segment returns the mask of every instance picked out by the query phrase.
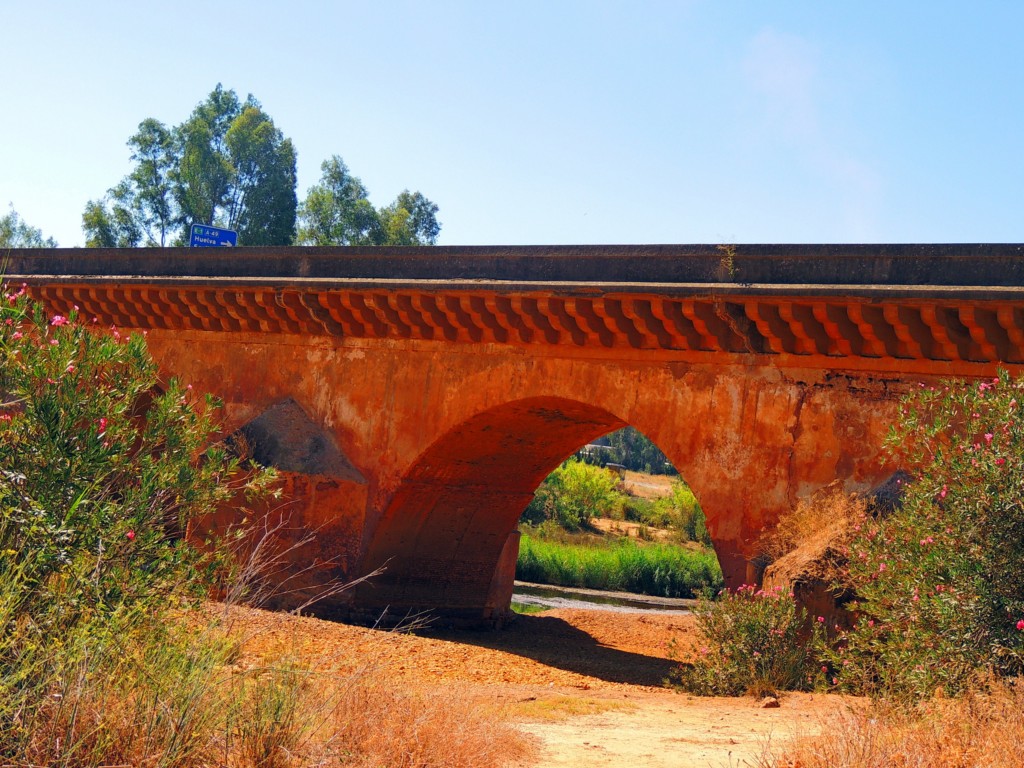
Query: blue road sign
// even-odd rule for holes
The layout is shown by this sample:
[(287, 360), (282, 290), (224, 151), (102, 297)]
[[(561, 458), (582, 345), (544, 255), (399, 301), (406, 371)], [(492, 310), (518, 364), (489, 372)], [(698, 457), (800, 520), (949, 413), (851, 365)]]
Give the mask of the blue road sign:
[(190, 247), (237, 246), (237, 232), (231, 230), (205, 225), (194, 224), (191, 228)]

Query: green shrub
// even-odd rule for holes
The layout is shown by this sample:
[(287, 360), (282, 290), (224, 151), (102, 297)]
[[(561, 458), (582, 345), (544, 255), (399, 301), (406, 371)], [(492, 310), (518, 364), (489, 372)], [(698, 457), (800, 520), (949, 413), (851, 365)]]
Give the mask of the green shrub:
[(627, 521), (650, 525), (657, 525), (656, 519), (660, 522), (661, 516), (655, 517), (655, 503), (647, 499), (631, 496), (627, 496), (623, 499), (622, 508), (623, 518)]
[(569, 459), (551, 473), (536, 491), (534, 497), (521, 518), (524, 523), (538, 524), (546, 520), (552, 520), (567, 530), (575, 531), (586, 525), (592, 517), (603, 517), (611, 515), (621, 505), (622, 495), (616, 489), (619, 480), (614, 473), (606, 469), (586, 464), (575, 459)]
[[(672, 675), (673, 681), (686, 691), (702, 695), (766, 695), (782, 690), (805, 689), (812, 687), (820, 672), (815, 672), (815, 657), (801, 636), (807, 634), (808, 618), (803, 608), (797, 606), (792, 595), (779, 590), (762, 591), (753, 586), (743, 586), (734, 592), (725, 590), (712, 600), (707, 593), (700, 598), (695, 612), (702, 643), (694, 662), (680, 666)], [(812, 634), (819, 638), (823, 633), (816, 621)]]
[(859, 619), (853, 630), (843, 635), (828, 657), (839, 689), (907, 697), (930, 695), (940, 688), (950, 695), (961, 692), (976, 674), (1017, 675), (1024, 673), (1024, 490), (1024, 385), (1003, 374), (980, 383), (953, 382), (917, 390), (901, 404), (900, 419), (888, 439), (894, 458), (913, 473), (897, 508), (883, 517), (862, 516), (846, 551), (848, 563), (841, 585), (855, 590)]
[(708, 547), (712, 545), (706, 526), (704, 514), (696, 498), (686, 483), (677, 478), (673, 484), (671, 495), (655, 502), (656, 509), (664, 521), (663, 527), (671, 527), (677, 531), (681, 539), (696, 542)]
[(241, 490), (263, 491), (272, 477), (265, 471), (241, 477), (239, 463), (220, 446), (208, 447), (215, 430), (212, 399), (201, 400), (176, 381), (161, 383), (142, 337), (88, 329), (74, 317), (45, 317), (40, 308), (28, 303), (23, 290), (7, 293), (0, 310), (0, 574), (25, 585), (19, 614), (32, 617), (35, 630), (48, 634), (126, 604), (164, 607), (169, 595), (203, 594), (209, 583), (202, 576), (214, 559), (183, 542), (189, 519), (209, 512)]
[[(48, 317), (27, 299), (24, 288), (2, 292), (0, 303), (0, 724), (0, 756), (18, 763), (77, 765), (135, 761), (139, 740), (156, 739), (164, 765), (191, 765), (207, 754), (189, 741), (200, 729), (188, 718), (210, 714), (196, 699), (207, 696), (211, 672), (224, 658), (221, 646), (175, 631), (169, 611), (207, 593), (213, 574), (224, 565), (216, 549), (198, 550), (183, 541), (188, 522), (241, 492), (264, 493), (273, 475), (259, 471), (240, 472), (238, 461), (210, 442), (215, 429), (212, 400), (201, 400), (175, 381), (161, 383), (142, 337), (85, 327), (74, 315)], [(136, 733), (115, 733), (130, 722)]]

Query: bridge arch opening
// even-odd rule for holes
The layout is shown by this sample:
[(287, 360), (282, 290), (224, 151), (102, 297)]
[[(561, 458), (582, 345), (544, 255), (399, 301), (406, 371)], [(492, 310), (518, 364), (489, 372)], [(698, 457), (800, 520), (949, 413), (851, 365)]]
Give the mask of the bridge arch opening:
[(370, 537), (361, 570), (364, 574), (381, 567), (383, 572), (359, 587), (354, 601), (365, 619), (375, 620), (385, 612), (393, 620), (426, 611), (434, 612), (451, 622), (465, 624), (494, 623), (506, 616), (510, 602), (518, 544), (517, 524), (538, 488), (554, 468), (592, 441), (627, 426), (626, 420), (602, 407), (560, 397), (535, 397), (511, 402), (484, 411), (459, 424), (429, 446), (405, 473)]
[[(693, 493), (676, 467), (654, 441), (633, 426), (625, 426), (580, 447), (557, 466), (536, 489), (534, 497), (520, 518), (520, 526), (538, 528), (549, 522), (570, 532), (578, 530), (584, 533), (601, 534), (609, 532), (639, 536), (639, 525), (661, 530), (685, 522), (674, 512), (691, 513), (703, 523), (703, 512)], [(678, 531), (684, 536), (686, 525)], [(697, 540), (691, 535), (687, 540)]]

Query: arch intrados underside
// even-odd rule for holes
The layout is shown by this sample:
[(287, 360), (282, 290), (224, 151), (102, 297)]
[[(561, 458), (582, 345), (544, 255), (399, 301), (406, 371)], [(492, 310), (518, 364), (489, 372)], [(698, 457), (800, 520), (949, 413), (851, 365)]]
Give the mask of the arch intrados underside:
[(457, 425), (428, 447), (407, 471), (382, 516), (368, 550), (365, 571), (397, 560), (402, 566), (388, 565), (392, 579), (409, 580), (411, 568), (422, 568), (424, 560), (448, 559), (453, 565), (469, 560), (488, 561), (495, 558), (539, 483), (559, 463), (582, 445), (627, 423), (623, 419), (602, 408), (557, 396), (525, 398), (487, 409)]

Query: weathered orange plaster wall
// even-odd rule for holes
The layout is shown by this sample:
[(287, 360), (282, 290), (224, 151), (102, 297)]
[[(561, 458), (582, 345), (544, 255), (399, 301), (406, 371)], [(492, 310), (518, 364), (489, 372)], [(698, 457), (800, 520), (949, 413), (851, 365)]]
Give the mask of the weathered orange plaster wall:
[[(317, 423), (329, 430), (346, 456), (366, 478), (366, 486), (325, 489), (322, 478), (291, 489), (299, 519), (326, 528), (315, 557), (337, 556), (341, 572), (352, 576), (388, 557), (389, 548), (406, 556), (450, 564), (435, 594), (463, 605), (486, 602), (498, 558), (524, 504), (543, 475), (583, 441), (628, 422), (645, 433), (663, 449), (699, 497), (729, 583), (746, 580), (753, 541), (793, 500), (838, 477), (859, 490), (875, 485), (889, 473), (877, 457), (901, 384), (798, 370), (781, 371), (750, 355), (750, 365), (701, 365), (639, 358), (636, 350), (542, 354), (502, 345), (349, 340), (244, 334), (151, 331), (149, 338), (154, 356), (166, 370), (225, 399), (225, 431), (238, 428), (284, 398), (293, 397)], [(535, 426), (516, 443), (515, 422), (502, 407), (539, 397), (565, 402), (567, 418), (549, 427)], [(429, 448), (474, 419), (483, 418), (472, 438), (445, 446), (446, 468), (433, 467), (427, 484), (436, 497), (425, 508), (408, 473), (431, 456)], [(453, 531), (444, 511), (492, 491), (490, 517), (476, 507), (462, 514), (479, 543), (444, 544)], [(519, 459), (477, 464), (488, 416), (494, 409), (496, 431)], [(379, 601), (401, 603), (403, 586), (379, 590)], [(426, 590), (410, 587), (409, 606), (425, 599)], [(416, 543), (406, 540), (415, 528)]]

